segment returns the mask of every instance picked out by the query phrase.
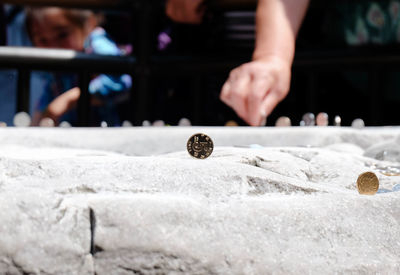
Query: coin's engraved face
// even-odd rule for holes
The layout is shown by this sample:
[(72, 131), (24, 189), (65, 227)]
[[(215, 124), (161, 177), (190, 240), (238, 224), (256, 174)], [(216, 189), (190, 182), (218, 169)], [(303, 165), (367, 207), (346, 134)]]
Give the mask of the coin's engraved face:
[(379, 185), (379, 181), (377, 177), (374, 173), (370, 172), (365, 172), (358, 177), (357, 182), (357, 187), (360, 194), (367, 195), (374, 195), (378, 191)]
[(210, 137), (204, 134), (199, 133), (194, 135), (190, 137), (187, 143), (187, 150), (191, 156), (192, 156), (199, 159), (204, 159), (210, 156), (213, 151), (213, 147), (214, 147), (213, 143)]

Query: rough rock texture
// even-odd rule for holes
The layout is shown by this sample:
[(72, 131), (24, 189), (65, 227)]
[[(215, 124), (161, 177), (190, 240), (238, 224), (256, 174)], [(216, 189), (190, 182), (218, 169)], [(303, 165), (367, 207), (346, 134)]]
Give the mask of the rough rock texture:
[[(400, 167), (396, 159), (380, 159), (381, 152), (396, 149), (387, 145), (399, 142), (400, 129), (396, 128), (355, 130), (334, 128), (264, 129), (239, 128), (234, 130), (215, 128), (201, 129), (197, 128), (167, 129), (50, 129), (42, 131), (35, 129), (0, 129), (0, 274), (204, 274), (371, 273), (400, 274), (400, 192), (392, 192), (399, 189), (400, 176), (385, 176), (385, 168), (395, 169)], [(216, 146), (212, 156), (205, 160), (192, 159), (184, 150), (187, 138), (192, 134), (200, 131), (210, 134)], [(374, 196), (363, 196), (358, 194), (355, 183), (359, 174), (366, 171), (374, 171), (380, 179), (380, 191)], [(269, 147), (247, 146), (254, 143)]]

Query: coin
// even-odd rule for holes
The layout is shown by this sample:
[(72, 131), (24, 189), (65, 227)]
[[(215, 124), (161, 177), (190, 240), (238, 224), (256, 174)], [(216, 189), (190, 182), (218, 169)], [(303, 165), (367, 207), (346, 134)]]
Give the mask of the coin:
[(13, 121), (15, 127), (26, 127), (30, 126), (31, 122), (31, 118), (29, 114), (25, 112), (19, 112), (14, 116)]
[(334, 126), (341, 126), (341, 117), (337, 115), (336, 117), (335, 115), (334, 122)]
[(55, 122), (50, 118), (46, 117), (42, 119), (41, 119), (39, 123), (39, 126), (42, 127), (53, 127), (55, 126)]
[(233, 120), (230, 120), (226, 122), (225, 125), (225, 126), (230, 127), (235, 127), (239, 126), (237, 122)]
[(205, 134), (199, 133), (192, 135), (189, 139), (187, 143), (187, 150), (190, 155), (198, 159), (204, 159), (209, 157), (213, 151), (214, 146), (212, 141), (210, 137)]
[(63, 128), (67, 128), (72, 127), (70, 123), (66, 121), (62, 121), (59, 125), (59, 127)]
[(142, 126), (144, 127), (148, 127), (152, 126), (151, 122), (147, 120), (145, 120), (142, 122)]
[(124, 120), (122, 124), (122, 127), (133, 127), (133, 125), (130, 121), (126, 120)]
[(307, 113), (303, 115), (302, 119), (304, 122), (306, 127), (307, 126), (314, 126), (315, 124), (315, 115), (312, 113)]
[(316, 122), (317, 126), (328, 126), (329, 122), (329, 117), (327, 113), (322, 112), (318, 114), (316, 118)]
[(191, 125), (191, 121), (189, 119), (185, 118), (181, 118), (178, 123), (178, 126), (185, 127), (190, 127)]
[(152, 125), (152, 126), (157, 127), (163, 127), (165, 126), (165, 122), (162, 120), (157, 120), (153, 122)]
[(376, 175), (372, 172), (365, 172), (358, 177), (357, 182), (357, 187), (360, 194), (367, 195), (374, 195), (378, 191), (379, 185), (379, 181)]
[(276, 127), (290, 127), (291, 125), (291, 121), (289, 117), (285, 116), (282, 116), (278, 118), (275, 124)]
[(365, 127), (365, 123), (364, 122), (362, 119), (359, 118), (354, 120), (353, 121), (351, 125), (351, 127), (358, 129), (361, 129)]

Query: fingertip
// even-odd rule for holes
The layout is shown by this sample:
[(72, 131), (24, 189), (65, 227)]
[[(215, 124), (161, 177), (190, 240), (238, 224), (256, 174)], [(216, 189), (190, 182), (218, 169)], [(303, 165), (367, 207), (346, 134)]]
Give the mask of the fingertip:
[(267, 122), (267, 116), (263, 116), (260, 123), (259, 124), (260, 127), (262, 127), (266, 126)]

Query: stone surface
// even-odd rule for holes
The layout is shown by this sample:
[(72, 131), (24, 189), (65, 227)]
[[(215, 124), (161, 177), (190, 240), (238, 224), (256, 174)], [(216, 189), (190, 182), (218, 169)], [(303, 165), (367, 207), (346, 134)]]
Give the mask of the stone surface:
[[(200, 128), (181, 128), (155, 129), (130, 128), (122, 129), (0, 129), (0, 254), (0, 274), (223, 274), (374, 273), (395, 274), (400, 272), (400, 192), (385, 192), (372, 196), (359, 196), (356, 186), (357, 176), (366, 171), (373, 171), (378, 175), (381, 190), (393, 190), (399, 183), (400, 177), (385, 176), (382, 172), (383, 167), (400, 166), (400, 162), (372, 158), (369, 153), (399, 143), (399, 128), (368, 128), (361, 130), (332, 128), (320, 129), (308, 129)], [(216, 146), (211, 157), (205, 160), (192, 159), (185, 150), (187, 138), (196, 132), (204, 132), (212, 137)]]

